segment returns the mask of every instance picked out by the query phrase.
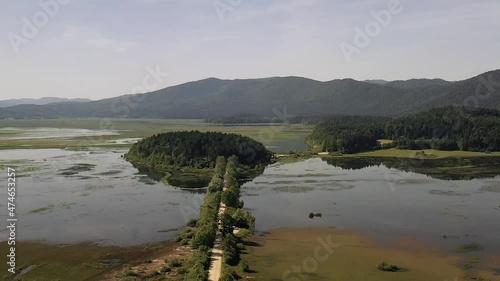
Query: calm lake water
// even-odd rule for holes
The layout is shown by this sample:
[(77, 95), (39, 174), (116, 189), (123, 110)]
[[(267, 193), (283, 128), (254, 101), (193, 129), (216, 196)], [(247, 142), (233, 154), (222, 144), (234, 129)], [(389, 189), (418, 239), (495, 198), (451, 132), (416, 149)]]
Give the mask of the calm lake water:
[[(257, 230), (263, 232), (278, 227), (333, 227), (364, 232), (382, 240), (388, 240), (403, 235), (407, 235), (426, 239), (448, 249), (467, 242), (479, 242), (487, 248), (484, 252), (500, 253), (500, 177), (493, 175), (490, 168), (483, 178), (468, 180), (439, 179), (419, 173), (407, 172), (381, 164), (352, 162), (348, 163), (329, 163), (317, 158), (298, 163), (269, 166), (265, 173), (242, 187), (242, 197), (246, 206), (257, 217)], [(94, 241), (102, 244), (127, 246), (172, 239), (189, 218), (196, 217), (205, 192), (184, 190), (153, 181), (147, 176), (140, 173), (121, 157), (127, 150), (95, 149), (84, 151), (74, 151), (55, 149), (17, 150), (0, 150), (0, 167), (12, 166), (18, 170), (18, 187), (17, 210), (19, 221), (18, 240), (36, 240), (57, 243), (74, 243), (86, 241)], [(7, 213), (6, 187), (0, 190), (0, 217), (5, 218)], [(322, 212), (322, 218), (308, 219), (309, 212)], [(4, 228), (0, 233), (0, 240), (4, 241), (8, 234)], [(0, 182), (6, 182), (6, 172), (0, 174)], [(499, 159), (485, 158), (486, 163), (495, 163)]]
[[(127, 150), (115, 150), (93, 149), (86, 151), (71, 151), (55, 149), (38, 149), (34, 150), (0, 150), (0, 165), (5, 166), (9, 165), (17, 170), (17, 210), (19, 221), (18, 240), (38, 240), (56, 243), (74, 243), (88, 241), (97, 242), (101, 244), (126, 246), (166, 240), (174, 237), (179, 229), (185, 225), (187, 219), (198, 216), (200, 203), (203, 195), (159, 183), (138, 172), (133, 166), (121, 158)], [(7, 218), (7, 209), (6, 188), (1, 188), (0, 195), (4, 202), (0, 202), (0, 218)], [(6, 240), (7, 234), (5, 228), (0, 234), (0, 241)], [(0, 182), (6, 182), (6, 171), (0, 177)]]
[[(467, 242), (478, 242), (486, 247), (485, 253), (500, 253), (500, 176), (469, 180), (441, 180), (426, 175), (389, 168), (382, 164), (359, 165), (359, 161), (353, 162), (353, 167), (349, 167), (346, 163), (339, 164), (333, 163), (329, 164), (321, 159), (317, 158), (298, 163), (283, 165), (275, 165), (267, 168), (264, 174), (254, 180), (243, 185), (242, 196), (246, 206), (256, 217), (256, 229), (261, 232), (280, 227), (332, 227), (360, 231), (376, 238), (381, 241), (386, 241), (403, 236), (422, 238), (443, 248), (452, 249)], [(311, 219), (307, 216), (311, 212), (321, 212), (323, 217)], [(494, 163), (493, 158), (482, 160)]]

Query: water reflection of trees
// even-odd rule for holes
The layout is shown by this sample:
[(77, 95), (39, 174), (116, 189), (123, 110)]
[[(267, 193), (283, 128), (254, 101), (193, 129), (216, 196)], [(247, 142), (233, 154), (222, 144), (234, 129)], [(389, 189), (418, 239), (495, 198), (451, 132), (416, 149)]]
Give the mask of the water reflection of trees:
[(500, 157), (484, 157), (462, 158), (426, 159), (395, 158), (375, 157), (340, 157), (336, 158), (323, 158), (328, 164), (348, 170), (359, 170), (374, 166), (378, 166), (382, 165), (391, 169), (395, 169), (406, 172), (412, 172), (426, 175), (437, 179), (454, 180), (468, 180), (478, 178), (491, 178), (500, 175), (499, 169), (497, 168), (500, 164)]

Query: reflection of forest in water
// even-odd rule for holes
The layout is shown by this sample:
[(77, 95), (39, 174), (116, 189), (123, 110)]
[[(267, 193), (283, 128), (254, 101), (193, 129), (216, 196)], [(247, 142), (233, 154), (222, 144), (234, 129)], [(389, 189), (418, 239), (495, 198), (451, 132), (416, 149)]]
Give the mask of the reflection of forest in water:
[(376, 166), (383, 165), (389, 168), (395, 169), (407, 172), (412, 172), (426, 175), (437, 179), (452, 180), (468, 180), (478, 178), (493, 178), (500, 174), (500, 157), (482, 157), (460, 158), (426, 159), (420, 159), (380, 157), (340, 157), (336, 158), (333, 157), (329, 158), (321, 158), (330, 165), (340, 167), (344, 169), (349, 169), (356, 170), (366, 168), (372, 166)]

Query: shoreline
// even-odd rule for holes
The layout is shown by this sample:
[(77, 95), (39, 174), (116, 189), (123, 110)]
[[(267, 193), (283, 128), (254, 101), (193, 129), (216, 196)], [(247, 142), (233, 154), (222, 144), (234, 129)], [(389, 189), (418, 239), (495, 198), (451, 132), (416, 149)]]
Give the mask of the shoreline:
[[(326, 158), (351, 157), (385, 157), (418, 159), (423, 160), (428, 160), (450, 158), (489, 157), (500, 157), (500, 152), (495, 152), (487, 153), (483, 152), (463, 151), (458, 150), (456, 151), (448, 151), (428, 149), (420, 150), (408, 150), (393, 148), (388, 149), (384, 149), (366, 152), (362, 152), (353, 154), (345, 154), (337, 156), (335, 155), (319, 155)], [(422, 152), (426, 154), (417, 154)]]
[[(327, 159), (350, 158), (372, 157), (389, 158), (401, 158), (423, 160), (436, 160), (448, 158), (464, 158), (487, 157), (500, 157), (500, 152), (493, 152), (489, 153), (468, 151), (446, 151), (429, 149), (423, 150), (406, 150), (394, 148), (390, 148), (358, 153), (337, 155), (334, 153), (321, 152), (303, 151), (297, 151), (294, 153), (276, 153), (275, 156), (278, 161), (277, 163), (289, 163), (301, 161), (313, 158), (323, 158)], [(419, 155), (423, 151), (425, 155)]]

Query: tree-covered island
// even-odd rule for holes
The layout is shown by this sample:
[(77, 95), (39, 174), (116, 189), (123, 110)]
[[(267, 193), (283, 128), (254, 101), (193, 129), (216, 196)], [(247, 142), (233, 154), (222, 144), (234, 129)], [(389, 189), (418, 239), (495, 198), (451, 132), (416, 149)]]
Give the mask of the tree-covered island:
[(261, 173), (266, 165), (271, 163), (273, 155), (264, 145), (248, 137), (234, 134), (211, 132), (188, 131), (190, 132), (173, 132), (158, 134), (142, 140), (133, 145), (125, 156), (126, 160), (130, 162), (138, 169), (156, 175), (156, 178), (164, 180), (175, 186), (184, 187), (203, 187), (208, 184), (213, 174), (216, 163), (217, 157), (221, 156), (227, 158), (235, 155), (241, 165), (239, 173), (242, 177), (251, 177)]

